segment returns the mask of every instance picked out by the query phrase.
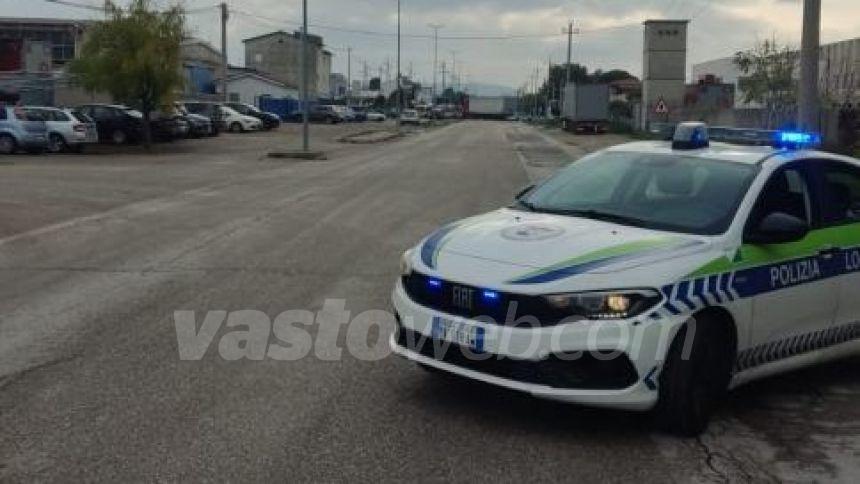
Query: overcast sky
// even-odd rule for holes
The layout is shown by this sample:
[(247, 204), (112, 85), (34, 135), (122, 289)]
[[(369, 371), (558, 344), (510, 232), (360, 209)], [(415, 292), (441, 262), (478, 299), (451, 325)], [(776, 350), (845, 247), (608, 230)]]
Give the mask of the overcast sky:
[[(402, 0), (403, 70), (407, 74), (411, 66), (416, 78), (428, 82), (432, 79), (433, 41), (422, 37), (431, 33), (428, 23), (444, 24), (440, 32), (439, 57), (451, 64), (456, 50), (457, 69), (469, 81), (519, 87), (536, 67), (546, 70), (548, 59), (560, 63), (566, 55), (566, 37), (561, 33), (568, 19), (573, 18), (581, 31), (575, 38), (573, 61), (586, 64), (591, 70), (621, 68), (641, 76), (642, 21), (649, 19), (679, 18), (692, 20), (690, 27), (689, 62), (693, 63), (729, 55), (754, 44), (757, 39), (775, 36), (786, 44), (799, 45), (802, 0)], [(346, 46), (353, 48), (353, 79), (361, 78), (365, 60), (368, 65), (368, 77), (375, 76), (388, 58), (393, 72), (396, 52), (396, 0), (309, 0), (310, 33), (322, 35), (335, 56), (333, 71), (346, 72)], [(229, 58), (231, 63), (242, 65), (244, 57), (241, 39), (278, 29), (294, 30), (301, 18), (301, 0), (227, 0), (234, 11), (229, 24)], [(860, 0), (823, 0), (822, 41), (841, 40), (860, 36)], [(0, 16), (95, 18), (97, 13), (72, 7), (64, 7), (41, 0), (0, 0)], [(219, 46), (219, 13), (212, 8), (189, 14), (189, 22), (194, 34)], [(488, 37), (507, 35), (528, 37), (508, 40), (479, 40), (447, 39), (443, 37)], [(184, 0), (189, 10), (214, 5), (219, 0)], [(70, 0), (82, 3), (100, 4), (99, 0)], [(176, 0), (156, 0), (163, 5)]]

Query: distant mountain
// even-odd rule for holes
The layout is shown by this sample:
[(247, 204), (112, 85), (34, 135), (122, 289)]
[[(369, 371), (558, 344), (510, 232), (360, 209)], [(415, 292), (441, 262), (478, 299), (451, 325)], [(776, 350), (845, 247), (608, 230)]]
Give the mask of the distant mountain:
[(507, 86), (492, 84), (472, 82), (464, 85), (462, 89), (466, 90), (467, 88), (469, 94), (481, 96), (515, 96), (517, 91), (513, 88)]

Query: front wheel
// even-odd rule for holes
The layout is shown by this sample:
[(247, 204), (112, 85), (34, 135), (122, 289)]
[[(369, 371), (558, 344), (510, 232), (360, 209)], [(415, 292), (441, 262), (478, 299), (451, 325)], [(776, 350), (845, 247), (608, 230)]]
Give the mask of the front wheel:
[(230, 125), (230, 131), (234, 133), (238, 133), (242, 131), (242, 127), (240, 123), (236, 122), (235, 122)]
[(713, 318), (701, 317), (690, 321), (679, 331), (672, 343), (662, 372), (659, 379), (659, 400), (656, 412), (659, 426), (665, 431), (679, 436), (694, 437), (705, 431), (712, 415), (724, 397), (732, 374), (732, 367), (735, 357), (735, 350), (730, 328)]

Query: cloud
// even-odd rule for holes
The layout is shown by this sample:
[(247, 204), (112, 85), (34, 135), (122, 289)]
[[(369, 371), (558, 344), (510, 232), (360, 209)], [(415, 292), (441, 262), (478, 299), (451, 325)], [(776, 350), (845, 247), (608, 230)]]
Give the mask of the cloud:
[[(440, 40), (440, 57), (450, 64), (455, 50), (460, 72), (473, 81), (503, 84), (516, 87), (522, 85), (535, 69), (545, 69), (547, 61), (562, 62), (566, 54), (566, 37), (560, 33), (572, 16), (582, 33), (575, 38), (574, 59), (594, 69), (624, 68), (638, 75), (641, 70), (642, 21), (651, 18), (691, 18), (689, 58), (691, 63), (728, 55), (753, 45), (757, 40), (775, 35), (783, 42), (798, 45), (802, 11), (801, 0), (402, 0), (402, 27), (405, 34), (430, 35), (429, 23), (444, 23), (440, 36), (546, 34), (551, 37), (510, 40)], [(396, 0), (327, 0), (309, 2), (309, 18), (314, 25), (393, 33), (396, 25)], [(241, 39), (277, 29), (294, 30), (300, 18), (300, 2), (277, 0), (233, 0), (228, 2), (233, 8), (270, 18), (269, 20), (234, 14), (229, 25), (229, 56), (232, 63), (242, 63), (244, 59)], [(393, 63), (396, 52), (395, 38), (383, 35), (369, 35), (312, 27), (312, 32), (322, 35), (335, 54), (334, 70), (346, 71), (345, 47), (353, 47), (353, 73), (362, 71), (365, 60), (372, 76), (387, 59)], [(860, 30), (860, 3), (856, 0), (828, 0), (824, 2), (822, 18), (822, 40), (831, 41), (854, 37)], [(414, 75), (426, 81), (432, 79), (432, 40), (405, 36), (402, 43), (403, 70), (407, 71), (411, 65)], [(36, 0), (0, 0), (0, 10), (26, 16), (84, 17), (92, 13)], [(216, 45), (221, 44), (217, 10), (188, 17), (196, 34)], [(210, 0), (185, 0), (187, 7), (204, 7), (217, 3)], [(101, 0), (79, 0), (97, 3)]]

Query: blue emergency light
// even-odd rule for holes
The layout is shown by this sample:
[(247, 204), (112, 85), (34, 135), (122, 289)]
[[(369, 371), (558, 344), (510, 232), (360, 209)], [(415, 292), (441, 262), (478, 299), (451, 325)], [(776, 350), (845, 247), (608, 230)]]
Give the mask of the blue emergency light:
[(821, 140), (819, 135), (811, 133), (795, 131), (780, 131), (776, 133), (776, 147), (784, 149), (798, 149), (811, 148), (820, 145)]

